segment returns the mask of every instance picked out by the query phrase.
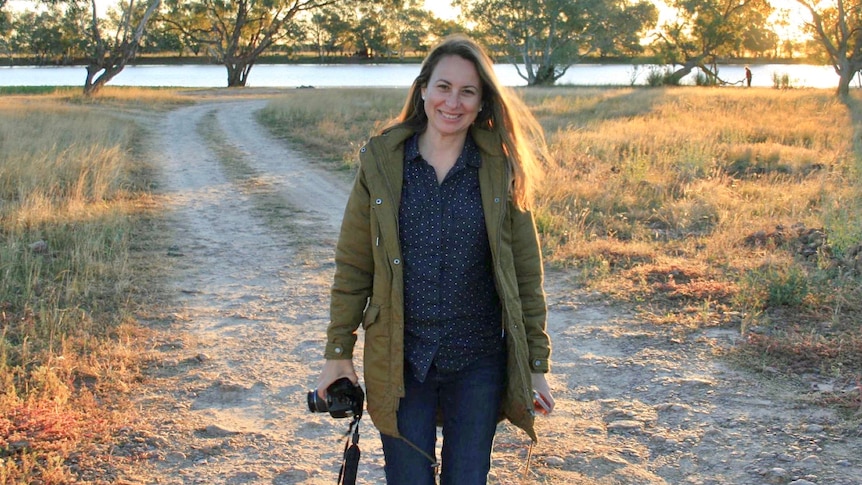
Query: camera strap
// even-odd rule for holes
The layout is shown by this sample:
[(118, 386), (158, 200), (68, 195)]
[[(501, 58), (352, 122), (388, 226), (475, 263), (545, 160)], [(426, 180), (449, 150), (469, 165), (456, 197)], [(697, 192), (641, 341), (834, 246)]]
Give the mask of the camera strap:
[(348, 428), (343, 457), (343, 461), (339, 475), (337, 485), (355, 485), (358, 468), (358, 464), (360, 457), (360, 449), (358, 445), (359, 437), (359, 426), (361, 415), (355, 415)]

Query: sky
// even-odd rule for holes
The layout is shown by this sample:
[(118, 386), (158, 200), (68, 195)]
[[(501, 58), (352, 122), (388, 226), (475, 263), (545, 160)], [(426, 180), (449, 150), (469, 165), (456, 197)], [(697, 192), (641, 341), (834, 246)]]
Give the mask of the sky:
[(458, 11), (452, 7), (450, 0), (425, 0), (425, 9), (431, 11), (437, 17), (444, 20), (455, 20), (458, 14)]

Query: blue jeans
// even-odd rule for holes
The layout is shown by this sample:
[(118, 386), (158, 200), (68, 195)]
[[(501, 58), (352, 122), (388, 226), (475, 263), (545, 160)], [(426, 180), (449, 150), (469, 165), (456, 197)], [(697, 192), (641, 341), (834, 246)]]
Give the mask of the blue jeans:
[(467, 368), (452, 374), (441, 374), (433, 364), (424, 383), (417, 382), (409, 366), (405, 364), (405, 396), (400, 401), (397, 418), (399, 432), (404, 439), (381, 434), (385, 461), (385, 472), (388, 485), (435, 485), (435, 472), (431, 458), (435, 457), (437, 410), (441, 412), (443, 429), (441, 485), (482, 485), (486, 483), (490, 465), (490, 457), (505, 384), (505, 352), (475, 361)]

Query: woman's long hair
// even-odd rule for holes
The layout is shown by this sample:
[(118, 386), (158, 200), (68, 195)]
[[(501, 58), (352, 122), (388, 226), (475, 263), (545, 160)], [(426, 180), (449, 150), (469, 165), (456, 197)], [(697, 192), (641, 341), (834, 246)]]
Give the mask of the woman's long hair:
[(428, 121), (421, 94), (422, 88), (426, 87), (435, 68), (443, 57), (456, 55), (473, 63), (482, 83), (482, 108), (474, 122), (476, 126), (495, 132), (500, 136), (510, 167), (511, 197), (518, 208), (525, 209), (530, 206), (533, 190), (542, 173), (540, 157), (550, 160), (543, 132), (541, 126), (519, 97), (510, 90), (500, 84), (493, 69), (493, 62), (481, 46), (465, 35), (457, 34), (445, 38), (432, 50), (422, 63), (420, 73), (413, 82), (401, 112), (386, 129), (399, 125), (406, 125), (419, 132), (426, 130)]

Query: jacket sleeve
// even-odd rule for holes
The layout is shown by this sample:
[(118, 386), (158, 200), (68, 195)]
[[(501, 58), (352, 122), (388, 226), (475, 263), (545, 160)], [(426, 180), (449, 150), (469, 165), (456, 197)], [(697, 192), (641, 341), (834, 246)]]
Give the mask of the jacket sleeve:
[(512, 204), (510, 208), (512, 220), (512, 249), (528, 345), (531, 371), (538, 373), (546, 373), (550, 371), (550, 359), (551, 349), (550, 338), (546, 332), (547, 310), (545, 295), (543, 287), (543, 265), (540, 244), (532, 212), (528, 210), (520, 210)]
[(331, 291), (330, 314), (330, 323), (327, 332), (327, 339), (324, 357), (331, 360), (351, 359), (357, 338), (356, 332), (360, 324), (372, 289), (374, 265), (371, 242), (369, 192), (365, 179), (364, 168), (360, 165), (345, 209), (335, 255), (336, 270)]

